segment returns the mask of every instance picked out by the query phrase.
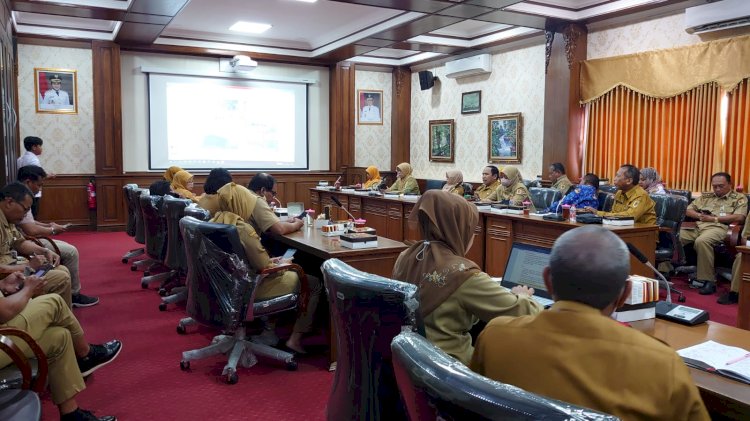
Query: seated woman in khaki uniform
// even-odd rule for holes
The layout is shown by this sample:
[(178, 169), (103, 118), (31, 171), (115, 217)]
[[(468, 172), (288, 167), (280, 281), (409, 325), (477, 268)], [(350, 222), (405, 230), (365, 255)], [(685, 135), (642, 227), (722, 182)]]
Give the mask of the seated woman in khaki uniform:
[(421, 194), (416, 180), (412, 175), (412, 166), (408, 163), (404, 162), (397, 166), (397, 180), (392, 186), (385, 191), (389, 193), (410, 194)]
[(489, 195), (484, 201), (506, 201), (511, 205), (521, 206), (525, 202), (529, 203), (530, 212), (535, 212), (535, 208), (531, 200), (528, 190), (523, 183), (522, 177), (520, 172), (517, 168), (510, 166), (505, 166), (500, 174), (501, 185), (494, 193)]
[(374, 166), (370, 166), (366, 168), (366, 173), (367, 181), (362, 185), (362, 189), (376, 189), (382, 181), (378, 168)]
[(502, 287), (485, 273), (472, 261), (464, 257), (473, 242), (474, 232), (479, 216), (476, 207), (459, 196), (439, 190), (429, 190), (418, 200), (409, 218), (410, 222), (418, 223), (423, 239), (401, 253), (394, 267), (393, 278), (402, 281), (417, 285), (420, 305), (419, 309), (424, 321), (427, 339), (464, 364), (468, 364), (473, 351), (470, 332), (473, 325), (480, 320), (488, 321), (500, 315), (515, 316), (537, 314), (542, 308), (530, 298), (534, 291), (525, 287), (516, 287), (512, 291)]
[(208, 211), (212, 218), (219, 210), (219, 201), (217, 192), (224, 185), (233, 181), (230, 172), (223, 168), (213, 168), (207, 177), (203, 187), (204, 189), (204, 193), (197, 202), (198, 206)]
[[(245, 221), (252, 214), (258, 200), (262, 200), (245, 188), (232, 182), (225, 185), (218, 190), (219, 203), (220, 211), (215, 214), (211, 222), (236, 225), (240, 240), (245, 250), (246, 256), (252, 270), (258, 271), (284, 263), (280, 258), (271, 259), (265, 249), (261, 244), (260, 238), (251, 224)], [(304, 349), (301, 344), (302, 335), (310, 331), (322, 288), (320, 282), (317, 278), (307, 275), (307, 292), (303, 289), (301, 308), (306, 300), (306, 310), (300, 313), (295, 323), (291, 337), (286, 342), (287, 348), (299, 353), (304, 353)], [(297, 273), (291, 270), (272, 274), (259, 285), (255, 295), (258, 300), (268, 299), (300, 291), (300, 280)]]
[(200, 198), (193, 191), (193, 175), (187, 171), (182, 170), (174, 174), (171, 184), (172, 191), (177, 194), (182, 198), (189, 199), (197, 203)]
[(463, 182), (463, 176), (461, 170), (450, 170), (446, 172), (446, 183), (441, 190), (458, 195), (463, 197), (464, 193)]
[(170, 166), (165, 172), (163, 176), (165, 180), (171, 183), (175, 174), (180, 171), (183, 171), (181, 167), (175, 166)]

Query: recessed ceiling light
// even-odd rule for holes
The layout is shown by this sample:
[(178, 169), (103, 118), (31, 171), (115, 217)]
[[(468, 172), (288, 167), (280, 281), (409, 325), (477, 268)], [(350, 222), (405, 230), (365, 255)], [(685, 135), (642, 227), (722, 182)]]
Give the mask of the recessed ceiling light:
[(297, 1), (310, 3), (314, 3), (318, 0), (297, 0)]
[(239, 21), (231, 26), (229, 30), (241, 32), (258, 34), (262, 33), (266, 31), (272, 27), (272, 25), (268, 24), (248, 22), (243, 21)]

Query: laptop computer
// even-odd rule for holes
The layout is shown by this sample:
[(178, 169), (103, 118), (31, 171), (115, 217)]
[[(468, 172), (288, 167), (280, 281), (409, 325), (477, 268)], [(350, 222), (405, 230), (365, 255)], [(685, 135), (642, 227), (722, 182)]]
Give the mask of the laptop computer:
[(551, 249), (547, 248), (515, 242), (512, 246), (506, 265), (504, 276), (501, 279), (501, 285), (509, 289), (515, 286), (522, 285), (534, 288), (535, 292), (533, 299), (546, 308), (552, 305), (554, 301), (547, 291), (543, 279), (543, 270), (549, 263)]

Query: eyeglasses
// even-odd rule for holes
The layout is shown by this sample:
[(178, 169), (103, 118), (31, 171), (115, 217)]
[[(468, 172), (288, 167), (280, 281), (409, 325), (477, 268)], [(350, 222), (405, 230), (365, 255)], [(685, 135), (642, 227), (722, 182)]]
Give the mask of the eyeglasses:
[(32, 207), (27, 207), (22, 203), (19, 201), (15, 200), (13, 201), (20, 205), (23, 209), (26, 214), (31, 208)]

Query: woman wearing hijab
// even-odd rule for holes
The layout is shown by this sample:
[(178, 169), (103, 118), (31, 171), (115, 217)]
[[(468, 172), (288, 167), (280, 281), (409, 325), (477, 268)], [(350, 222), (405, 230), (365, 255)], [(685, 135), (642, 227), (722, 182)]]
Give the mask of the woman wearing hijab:
[(463, 197), (464, 193), (463, 182), (463, 176), (461, 170), (450, 170), (446, 172), (446, 183), (441, 190)]
[(171, 186), (173, 192), (178, 194), (181, 197), (187, 199), (191, 199), (192, 201), (197, 203), (199, 199), (192, 191), (193, 189), (193, 180), (194, 178), (192, 174), (184, 170), (181, 170), (174, 174), (172, 179)]
[(421, 194), (416, 180), (412, 175), (412, 166), (408, 163), (405, 162), (398, 165), (396, 173), (397, 177), (396, 182), (385, 191), (389, 193), (410, 194)]
[(378, 169), (374, 166), (369, 166), (366, 170), (367, 181), (362, 185), (362, 189), (376, 189), (382, 180)]
[(175, 174), (183, 169), (177, 166), (172, 166), (165, 170), (165, 171), (163, 176), (165, 180), (171, 183)]
[(521, 206), (525, 202), (529, 203), (530, 212), (535, 212), (535, 208), (531, 199), (527, 188), (523, 183), (522, 177), (520, 172), (517, 168), (510, 166), (506, 166), (500, 173), (500, 180), (501, 184), (495, 192), (491, 194), (483, 201), (497, 201), (506, 202), (511, 205)]
[[(218, 190), (220, 211), (215, 214), (211, 222), (235, 225), (246, 254), (251, 269), (257, 272), (270, 267), (289, 262), (283, 261), (279, 258), (270, 258), (254, 228), (247, 220), (251, 216), (257, 201), (264, 199), (252, 194), (247, 188), (232, 182), (226, 184)], [(310, 331), (322, 288), (319, 279), (307, 275), (307, 284), (303, 291), (300, 306), (306, 301), (306, 308), (304, 312), (299, 314), (294, 326), (292, 335), (286, 342), (286, 347), (295, 353), (305, 354), (304, 349), (301, 344), (302, 335)], [(257, 288), (255, 295), (259, 301), (300, 291), (300, 278), (296, 272), (289, 270), (269, 275)], [(267, 325), (266, 329), (273, 331), (273, 324)]]
[(401, 253), (394, 267), (393, 278), (418, 285), (419, 309), (425, 324), (427, 338), (438, 347), (465, 364), (469, 364), (473, 351), (470, 333), (472, 326), (479, 320), (488, 321), (495, 317), (503, 315), (519, 316), (539, 313), (541, 308), (531, 297), (534, 291), (525, 287), (516, 287), (509, 291), (480, 270), (476, 264), (464, 256), (473, 242), (474, 232), (479, 217), (476, 207), (456, 195), (438, 190), (430, 190), (421, 196), (409, 218), (409, 223), (418, 222), (423, 239)]
[(652, 167), (647, 167), (640, 170), (640, 178), (639, 185), (650, 194), (660, 194), (664, 195), (667, 194), (665, 190), (661, 179), (657, 171)]

